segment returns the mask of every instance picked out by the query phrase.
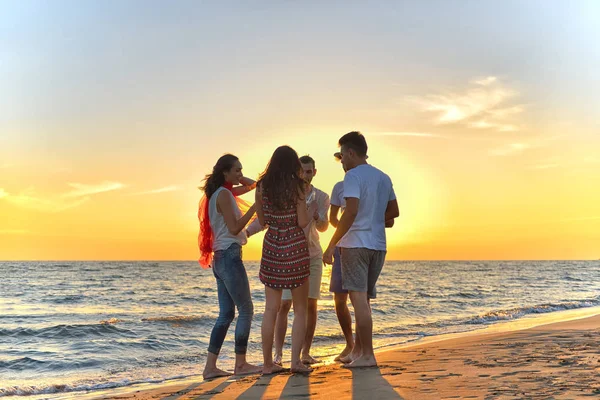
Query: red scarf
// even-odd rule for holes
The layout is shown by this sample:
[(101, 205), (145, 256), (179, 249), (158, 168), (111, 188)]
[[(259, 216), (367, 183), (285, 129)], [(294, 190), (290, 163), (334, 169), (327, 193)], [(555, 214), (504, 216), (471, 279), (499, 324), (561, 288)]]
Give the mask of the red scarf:
[[(209, 201), (204, 194), (201, 199), (199, 204), (198, 215), (200, 230), (199, 228), (198, 243), (200, 253), (199, 264), (205, 269), (210, 268), (212, 263), (213, 255), (213, 232), (210, 224), (209, 215)], [(233, 186), (231, 183), (226, 182), (223, 187), (231, 191), (242, 214), (245, 214), (250, 207), (250, 204), (239, 198), (232, 192)]]

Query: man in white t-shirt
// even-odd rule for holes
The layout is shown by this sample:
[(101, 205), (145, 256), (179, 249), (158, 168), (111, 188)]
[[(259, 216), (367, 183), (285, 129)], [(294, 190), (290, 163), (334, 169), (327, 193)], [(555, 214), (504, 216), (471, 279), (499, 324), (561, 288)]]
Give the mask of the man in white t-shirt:
[(323, 256), (323, 261), (328, 264), (332, 264), (336, 246), (340, 247), (343, 290), (348, 290), (351, 301), (355, 311), (356, 325), (356, 338), (354, 347), (345, 368), (377, 366), (373, 350), (372, 337), (372, 318), (369, 299), (376, 296), (375, 286), (384, 263), (387, 250), (385, 228), (386, 222), (399, 216), (398, 206), (391, 180), (388, 175), (367, 163), (367, 141), (360, 132), (350, 132), (339, 139), (341, 161), (346, 172), (343, 184), (343, 189), (346, 206), (335, 232), (328, 247)]
[[(304, 230), (307, 238), (310, 258), (310, 268), (308, 304), (306, 334), (301, 356), (302, 362), (306, 364), (313, 364), (317, 362), (310, 354), (311, 347), (317, 323), (317, 304), (320, 297), (320, 290), (323, 267), (323, 255), (318, 232), (325, 232), (328, 227), (328, 214), (330, 203), (329, 195), (312, 185), (312, 181), (317, 172), (314, 159), (307, 155), (299, 158), (304, 173), (303, 177), (307, 184), (306, 198), (309, 216), (312, 216), (311, 222)], [(288, 320), (288, 314), (292, 305), (291, 290), (283, 290), (282, 299), (277, 317), (275, 333), (275, 346), (274, 363), (281, 365), (283, 345), (287, 330)]]

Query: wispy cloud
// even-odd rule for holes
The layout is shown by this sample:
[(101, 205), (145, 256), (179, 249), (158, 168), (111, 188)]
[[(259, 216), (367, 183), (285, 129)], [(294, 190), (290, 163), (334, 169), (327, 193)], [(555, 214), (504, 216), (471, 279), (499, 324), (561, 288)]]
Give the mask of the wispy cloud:
[(523, 152), (534, 147), (530, 144), (524, 143), (512, 143), (505, 146), (491, 150), (489, 155), (498, 156), (508, 156), (518, 154)]
[(34, 188), (30, 188), (19, 193), (11, 193), (0, 187), (0, 200), (5, 201), (19, 207), (32, 210), (55, 213), (60, 212), (80, 206), (90, 200), (89, 196), (100, 193), (120, 189), (127, 185), (117, 182), (101, 182), (103, 183), (93, 185), (76, 183), (71, 183), (67, 184), (74, 189), (61, 195), (42, 196), (37, 193)]
[(473, 80), (467, 89), (461, 92), (450, 92), (442, 94), (430, 95), (416, 100), (421, 106), (423, 111), (437, 114), (433, 123), (440, 124), (461, 124), (473, 129), (490, 129), (503, 132), (515, 131), (519, 129), (515, 116), (524, 111), (524, 107), (520, 105), (513, 105), (509, 104), (511, 100), (519, 95), (517, 91), (506, 86), (496, 77), (490, 76)]
[(375, 132), (370, 134), (377, 136), (386, 136), (409, 137), (413, 137), (434, 138), (443, 138), (444, 136), (442, 135), (430, 133), (422, 132)]
[[(504, 145), (489, 151), (489, 154), (493, 156), (509, 156), (521, 154), (528, 150), (540, 148), (548, 146), (552, 144), (552, 142), (565, 138), (565, 135), (554, 135), (556, 136), (544, 137), (538, 137), (524, 142), (512, 143)], [(536, 169), (544, 169), (557, 167), (559, 164), (563, 164), (559, 157), (551, 157), (537, 162), (537, 164), (530, 167)]]
[(488, 77), (476, 80), (474, 80), (474, 83), (484, 86), (487, 86), (497, 81), (498, 80), (497, 77), (492, 76), (488, 76)]
[(560, 166), (560, 164), (556, 163), (549, 163), (547, 164), (541, 164), (533, 165), (529, 168), (532, 169), (540, 170), (556, 168)]
[(159, 194), (160, 193), (170, 192), (179, 190), (179, 186), (171, 185), (173, 186), (162, 187), (162, 188), (145, 191), (129, 194), (134, 196), (138, 195)]
[(73, 188), (73, 190), (69, 192), (62, 195), (62, 197), (80, 197), (116, 190), (121, 189), (127, 186), (123, 183), (117, 182), (105, 181), (98, 184), (90, 184), (72, 183), (68, 183), (69, 186)]
[(90, 199), (86, 197), (77, 199), (67, 200), (58, 197), (50, 198), (44, 198), (37, 195), (33, 189), (29, 189), (23, 192), (16, 194), (12, 194), (0, 188), (0, 199), (19, 207), (32, 210), (55, 213), (56, 212), (61, 212), (81, 205)]
[(469, 127), (477, 129), (494, 129), (501, 132), (513, 132), (518, 130), (517, 126), (510, 124), (501, 123), (493, 122), (487, 119), (483, 119), (469, 123)]

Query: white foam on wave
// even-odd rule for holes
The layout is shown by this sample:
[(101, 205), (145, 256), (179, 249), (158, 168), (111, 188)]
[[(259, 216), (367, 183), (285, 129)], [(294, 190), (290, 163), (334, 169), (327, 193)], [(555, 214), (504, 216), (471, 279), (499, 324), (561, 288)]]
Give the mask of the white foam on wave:
[(36, 385), (20, 386), (4, 387), (0, 387), (0, 397), (17, 396), (28, 396), (66, 393), (112, 389), (139, 384), (155, 384), (162, 383), (169, 380), (181, 379), (195, 376), (194, 374), (184, 375), (183, 374), (160, 378), (139, 379), (135, 380), (125, 379), (110, 382), (79, 384), (62, 384)]

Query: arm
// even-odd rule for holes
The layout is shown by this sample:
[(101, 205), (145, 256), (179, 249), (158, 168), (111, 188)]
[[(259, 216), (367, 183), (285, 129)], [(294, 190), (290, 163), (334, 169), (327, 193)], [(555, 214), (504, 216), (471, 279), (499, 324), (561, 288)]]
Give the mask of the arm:
[(304, 194), (299, 191), (298, 196), (297, 207), (297, 211), (298, 223), (299, 227), (303, 229), (309, 224), (310, 220)]
[(246, 233), (248, 237), (249, 237), (265, 229), (265, 227), (261, 225), (257, 217), (246, 229)]
[(398, 204), (396, 199), (392, 199), (394, 200), (389, 201), (386, 208), (385, 215), (386, 225), (388, 220), (392, 220), (398, 217), (399, 215), (399, 209)]
[(357, 198), (350, 197), (346, 199), (346, 207), (339, 222), (336, 230), (332, 238), (328, 247), (328, 251), (334, 249), (337, 244), (348, 231), (354, 222), (356, 217), (358, 213), (359, 204), (360, 200)]
[(337, 228), (339, 221), (338, 216), (338, 212), (340, 208), (340, 206), (334, 205), (333, 204), (330, 206), (329, 221), (334, 228)]
[(244, 194), (247, 193), (252, 190), (256, 187), (256, 183), (255, 181), (251, 179), (246, 177), (242, 177), (240, 181), (241, 186), (237, 186), (232, 189), (232, 193), (236, 196), (239, 196)]
[(263, 207), (262, 194), (262, 189), (258, 186), (257, 189), (255, 193), (255, 203), (257, 216), (257, 220), (258, 220), (260, 225), (263, 226), (265, 225), (265, 220)]
[(394, 226), (394, 219), (389, 219), (391, 220), (386, 220), (385, 222), (385, 226), (386, 228), (390, 228)]
[(318, 211), (318, 218), (316, 221), (316, 229), (320, 232), (325, 232), (328, 228), (329, 224), (328, 222), (327, 215), (330, 204), (329, 196), (325, 195), (324, 200), (319, 206)]
[(251, 206), (250, 208), (242, 218), (237, 219), (235, 211), (236, 204), (235, 203), (235, 199), (225, 191), (218, 194), (217, 203), (229, 231), (233, 235), (237, 235), (248, 223), (254, 214), (256, 209), (256, 205)]

